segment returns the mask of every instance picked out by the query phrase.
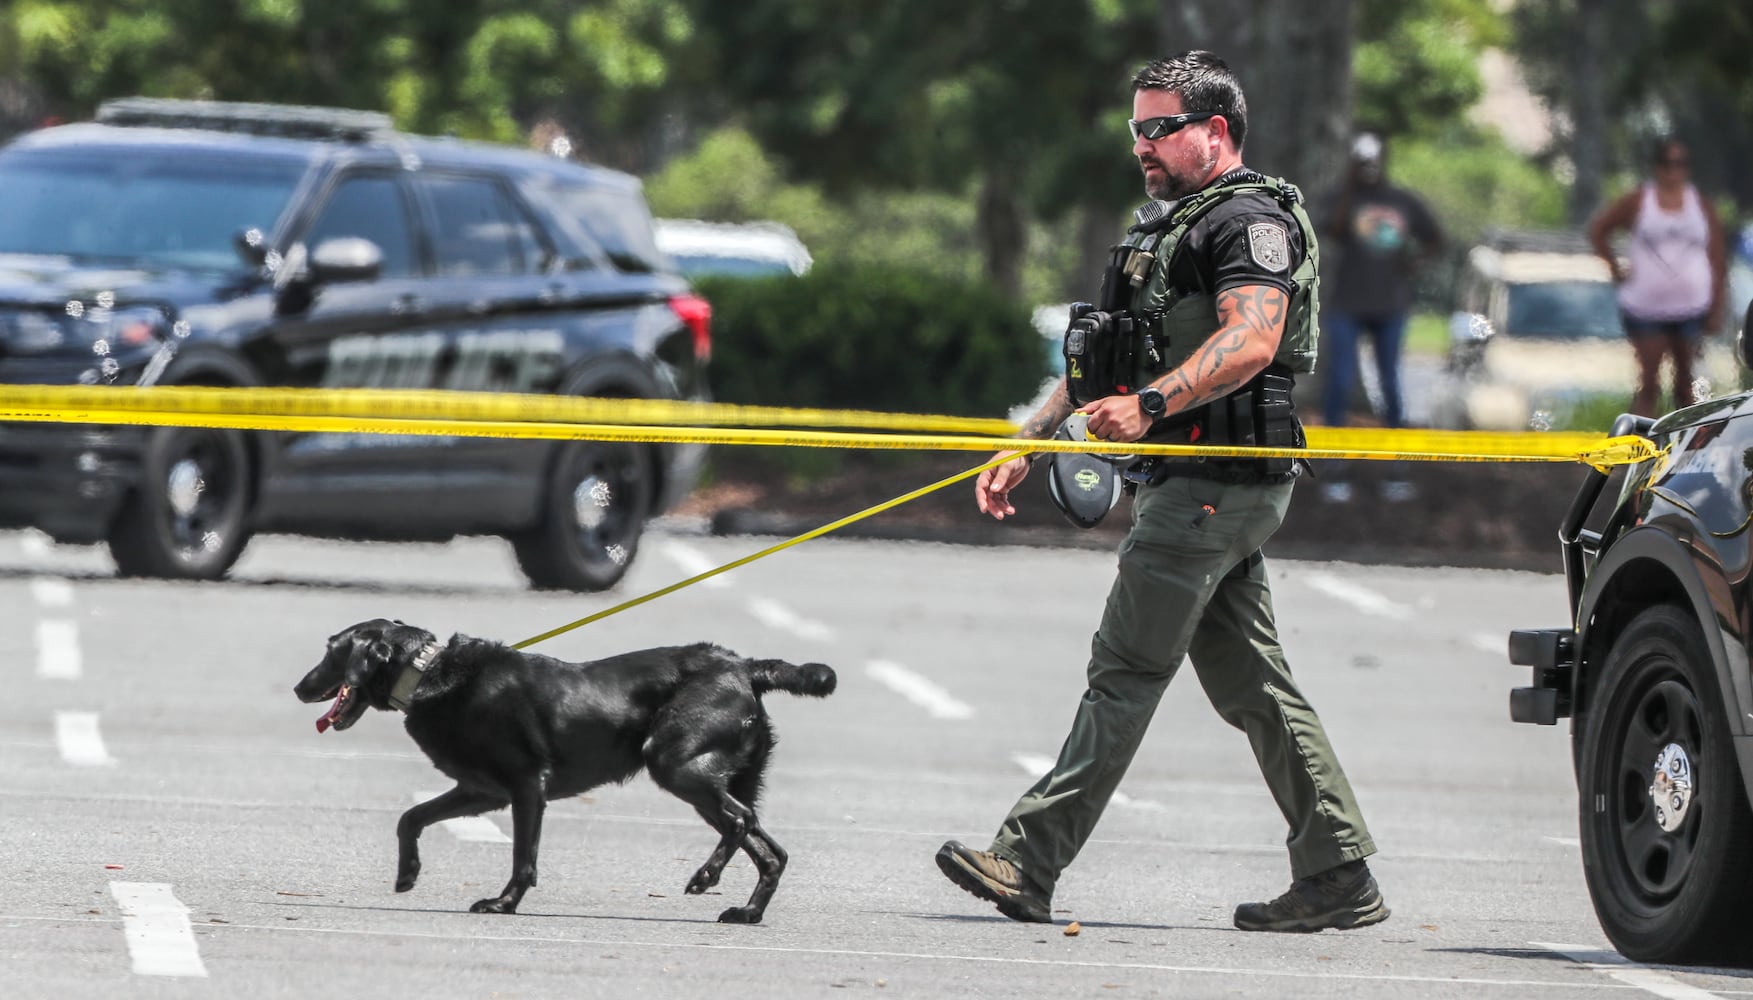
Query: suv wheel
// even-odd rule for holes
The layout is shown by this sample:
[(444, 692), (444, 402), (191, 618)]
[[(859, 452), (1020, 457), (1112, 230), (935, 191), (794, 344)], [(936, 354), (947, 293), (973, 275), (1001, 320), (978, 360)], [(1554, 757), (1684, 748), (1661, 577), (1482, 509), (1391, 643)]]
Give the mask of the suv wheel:
[(109, 548), (121, 575), (210, 580), (221, 578), (237, 559), (247, 542), (250, 493), (250, 458), (242, 431), (192, 428), (153, 429), (143, 453), (141, 482), (121, 508), (109, 532)]
[(1640, 613), (1613, 643), (1585, 723), (1581, 762), (1580, 827), (1585, 874), (1598, 918), (1612, 943), (1627, 957), (1648, 963), (1745, 958), (1744, 928), (1753, 911), (1753, 820), (1719, 698), (1717, 679), (1700, 628), (1690, 615), (1673, 606), (1657, 606)]
[(598, 591), (610, 588), (622, 578), (635, 553), (646, 513), (651, 509), (654, 484), (650, 451), (641, 445), (618, 442), (582, 441), (562, 444), (554, 460), (544, 498), (542, 519), (534, 529), (511, 537), (520, 567), (536, 588)]

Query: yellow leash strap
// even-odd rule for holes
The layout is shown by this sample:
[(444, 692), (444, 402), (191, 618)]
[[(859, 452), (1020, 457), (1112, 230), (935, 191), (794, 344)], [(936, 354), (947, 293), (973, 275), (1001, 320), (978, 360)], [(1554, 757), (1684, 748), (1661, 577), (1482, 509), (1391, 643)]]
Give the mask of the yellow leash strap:
[[(1007, 453), (968, 470), (855, 513), (759, 551), (513, 644), (513, 648), (522, 649), (648, 602), (794, 546), (827, 534), (858, 521), (906, 503), (937, 490), (967, 479), (1016, 458), (1017, 454)], [(1613, 465), (1646, 460), (1660, 454), (1648, 440), (1634, 436), (1608, 439), (1601, 447), (1563, 459), (1534, 458), (1525, 460), (1581, 460), (1606, 473)], [(1025, 451), (1066, 451), (1085, 450), (1077, 442), (1018, 440), (999, 443)], [(1182, 452), (1235, 453), (1258, 456), (1285, 452), (1293, 456), (1309, 454), (1300, 449), (1212, 449), (1193, 446), (1177, 446)], [(1103, 448), (1113, 446), (1101, 441)], [(1482, 456), (1479, 461), (1494, 460)]]
[(1015, 454), (995, 458), (983, 464), (835, 521), (731, 562), (662, 588), (513, 644), (513, 648), (522, 649), (671, 593), (714, 576), (724, 573), (785, 549), (816, 538), (868, 517), (908, 502), (936, 490), (970, 478), (1013, 459)]

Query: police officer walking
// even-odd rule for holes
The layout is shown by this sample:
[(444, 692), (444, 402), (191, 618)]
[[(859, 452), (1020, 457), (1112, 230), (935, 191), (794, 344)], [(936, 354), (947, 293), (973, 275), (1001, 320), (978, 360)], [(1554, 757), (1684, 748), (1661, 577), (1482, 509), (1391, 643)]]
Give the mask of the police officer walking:
[[(1017, 801), (986, 851), (948, 841), (935, 858), (949, 880), (1017, 921), (1049, 922), (1055, 882), (1086, 842), (1136, 751), (1162, 694), (1186, 656), (1218, 714), (1247, 735), (1269, 789), (1286, 819), (1293, 883), (1275, 900), (1240, 904), (1233, 921), (1242, 930), (1305, 931), (1373, 925), (1390, 914), (1364, 860), (1376, 849), (1320, 721), (1292, 678), (1277, 634), (1261, 547), (1284, 518), (1298, 467), (1287, 460), (1160, 461), (1128, 473), (1139, 482), (1131, 530), (1120, 548), (1119, 570), (1092, 646), (1087, 688), (1054, 767)], [(1247, 120), (1243, 92), (1225, 62), (1210, 52), (1192, 51), (1146, 65), (1134, 79), (1134, 148), (1150, 198), (1107, 270), (1100, 307), (1076, 307), (1066, 343), (1067, 379), (1025, 426), (1022, 437), (1049, 438), (1068, 420), (1087, 420), (1087, 434), (1101, 440), (1302, 446), (1302, 434), (1290, 407), (1290, 380), (1314, 369), (1316, 317), (1316, 239), (1295, 187), (1250, 171), (1240, 161)], [(1016, 512), (1008, 496), (1030, 471), (1022, 454), (978, 477), (977, 507), (997, 519)]]

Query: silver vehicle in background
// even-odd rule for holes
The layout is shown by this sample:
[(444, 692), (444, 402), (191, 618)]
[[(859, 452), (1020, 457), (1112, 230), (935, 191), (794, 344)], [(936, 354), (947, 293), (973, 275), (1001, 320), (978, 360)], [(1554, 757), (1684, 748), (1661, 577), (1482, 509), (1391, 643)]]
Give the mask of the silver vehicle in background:
[(691, 279), (708, 276), (755, 277), (778, 274), (805, 275), (813, 264), (813, 258), (805, 245), (790, 227), (774, 222), (727, 223), (673, 219), (656, 219), (654, 223), (656, 241), (659, 249), (669, 256), (679, 271)]
[[(1430, 423), (1449, 429), (1542, 430), (1564, 425), (1575, 405), (1591, 397), (1616, 396), (1628, 405), (1637, 381), (1636, 361), (1625, 336), (1609, 271), (1579, 232), (1495, 232), (1470, 250), (1456, 289), (1456, 309), (1449, 322), (1450, 346), (1444, 373), (1431, 392)], [(1695, 373), (1698, 399), (1707, 399), (1737, 390), (1739, 378), (1731, 351), (1707, 337)]]

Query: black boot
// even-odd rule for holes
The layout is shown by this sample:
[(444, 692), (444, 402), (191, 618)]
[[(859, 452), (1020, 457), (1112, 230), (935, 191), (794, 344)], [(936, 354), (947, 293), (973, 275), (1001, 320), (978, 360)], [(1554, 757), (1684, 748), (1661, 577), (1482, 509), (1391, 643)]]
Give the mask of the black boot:
[(1357, 860), (1293, 882), (1287, 891), (1273, 901), (1244, 903), (1237, 907), (1233, 922), (1238, 929), (1250, 931), (1302, 932), (1361, 927), (1381, 922), (1391, 914), (1364, 861)]
[(978, 898), (995, 904), (1002, 914), (1017, 921), (1052, 923), (1050, 895), (1042, 892), (1010, 861), (991, 852), (973, 850), (954, 840), (945, 843), (936, 855), (937, 864), (946, 876), (959, 887)]

